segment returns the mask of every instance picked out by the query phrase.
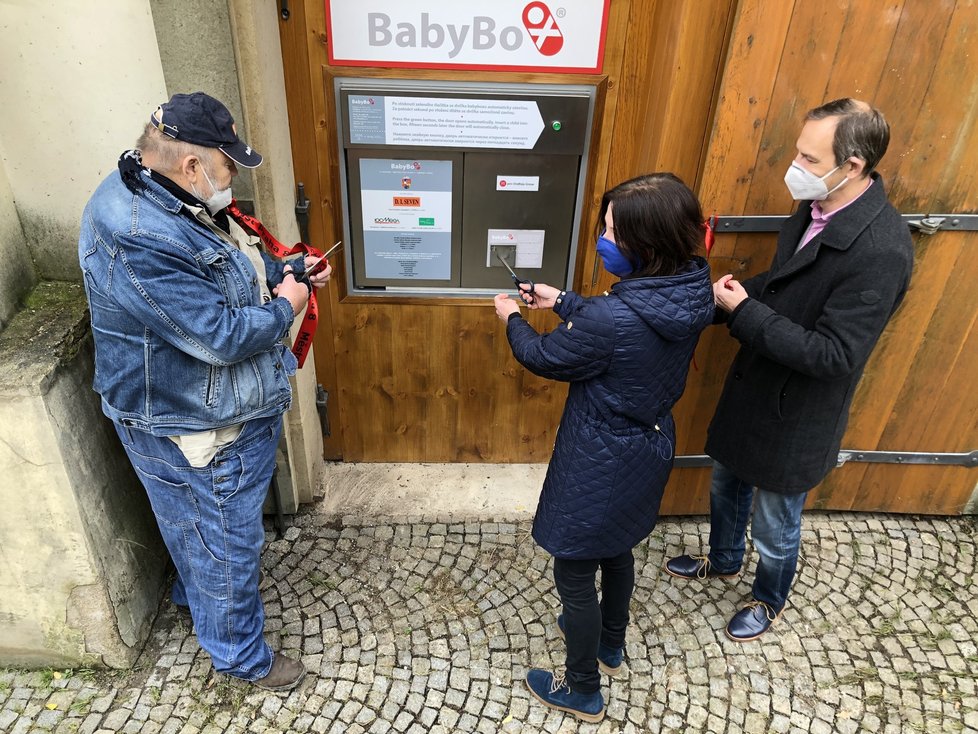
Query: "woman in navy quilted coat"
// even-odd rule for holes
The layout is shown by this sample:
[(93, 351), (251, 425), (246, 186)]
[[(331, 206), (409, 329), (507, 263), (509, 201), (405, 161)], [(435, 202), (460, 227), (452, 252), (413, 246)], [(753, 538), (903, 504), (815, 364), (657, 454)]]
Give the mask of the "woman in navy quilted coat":
[[(554, 580), (564, 609), (556, 624), (567, 645), (566, 672), (562, 676), (534, 668), (526, 676), (531, 693), (546, 705), (570, 712), (585, 721), (600, 721), (604, 714), (599, 671), (616, 675), (622, 662), (629, 603), (634, 587), (633, 547), (644, 540), (655, 526), (663, 492), (673, 464), (675, 432), (671, 409), (684, 391), (688, 369), (701, 330), (713, 321), (714, 303), (708, 264), (695, 254), (703, 241), (703, 217), (697, 199), (681, 180), (669, 173), (654, 173), (624, 182), (603, 195), (601, 213), (604, 229), (596, 248), (607, 270), (621, 278), (608, 295), (590, 298), (542, 284), (519, 295), (532, 308), (552, 308), (563, 321), (553, 332), (540, 335), (520, 316), (518, 304), (503, 294), (495, 296), (496, 313), (507, 322), (507, 335), (515, 358), (532, 373), (571, 384), (533, 525), (533, 538), (554, 557)], [(601, 571), (601, 601), (594, 586), (598, 567)]]

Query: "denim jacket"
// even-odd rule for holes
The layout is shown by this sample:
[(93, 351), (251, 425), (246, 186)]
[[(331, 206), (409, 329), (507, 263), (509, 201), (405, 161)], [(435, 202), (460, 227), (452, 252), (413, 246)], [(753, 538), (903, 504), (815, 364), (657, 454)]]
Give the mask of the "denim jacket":
[[(103, 411), (114, 422), (162, 436), (214, 429), (284, 412), (290, 406), (291, 392), (288, 376), (295, 373), (297, 359), (282, 343), (295, 317), (290, 303), (280, 296), (262, 305), (256, 272), (244, 253), (180, 211), (183, 203), (148, 176), (140, 176), (140, 185), (130, 191), (116, 170), (99, 185), (84, 211), (79, 244), (79, 257), (90, 309), (96, 351), (94, 389), (101, 395)], [(268, 281), (281, 281), (282, 264), (268, 261)]]

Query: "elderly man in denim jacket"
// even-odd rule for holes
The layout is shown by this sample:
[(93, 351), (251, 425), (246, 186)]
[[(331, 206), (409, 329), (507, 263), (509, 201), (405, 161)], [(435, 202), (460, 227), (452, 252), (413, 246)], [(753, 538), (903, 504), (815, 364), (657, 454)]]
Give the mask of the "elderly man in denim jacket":
[(238, 165), (254, 169), (263, 158), (239, 139), (230, 112), (217, 100), (201, 92), (175, 96), (152, 114), (135, 150), (124, 152), (117, 168), (100, 185), (84, 210), (79, 249), (96, 348), (95, 387), (146, 490), (178, 575), (171, 595), (175, 604), (189, 606), (198, 639), (218, 670), (273, 691), (296, 687), (306, 671), (300, 662), (273, 652), (263, 638), (264, 614), (259, 592), (259, 555), (264, 537), (261, 514), (281, 430), (281, 417), (292, 401), (288, 376), (295, 373), (296, 359), (282, 343), (293, 321), (305, 306), (312, 287), (325, 285), (330, 268), (303, 282), (294, 277), (305, 268), (302, 259), (286, 264), (267, 257), (257, 240), (226, 214)]

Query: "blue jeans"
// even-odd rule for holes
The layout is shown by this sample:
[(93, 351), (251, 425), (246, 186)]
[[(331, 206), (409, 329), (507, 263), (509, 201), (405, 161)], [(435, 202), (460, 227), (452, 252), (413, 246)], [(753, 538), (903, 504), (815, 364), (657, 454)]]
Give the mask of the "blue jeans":
[[(566, 671), (567, 681), (573, 691), (586, 694), (600, 690), (600, 677), (597, 661), (599, 643), (614, 648), (623, 648), (629, 617), (629, 605), (634, 588), (634, 562), (633, 553), (629, 550), (613, 558), (597, 560), (554, 559), (554, 573), (555, 585), (562, 602), (566, 644)], [(599, 603), (595, 585), (596, 571), (601, 568), (601, 599)]]
[(745, 551), (746, 529), (753, 505), (752, 539), (759, 556), (753, 588), (754, 598), (767, 604), (778, 614), (783, 608), (796, 571), (801, 535), (801, 516), (807, 492), (789, 495), (758, 489), (743, 481), (721, 464), (714, 461), (711, 490), (711, 524), (709, 561), (717, 573), (736, 573), (741, 567)]
[(263, 638), (264, 612), (258, 588), (260, 553), (264, 539), (262, 507), (271, 479), (282, 422), (280, 415), (247, 421), (236, 441), (222, 448), (205, 468), (192, 468), (172, 440), (116, 425), (116, 430), (147, 493), (164, 540), (179, 575), (174, 590), (175, 601), (185, 601), (190, 608), (199, 644), (210, 654), (215, 670), (250, 681), (265, 677), (272, 666), (273, 652)]

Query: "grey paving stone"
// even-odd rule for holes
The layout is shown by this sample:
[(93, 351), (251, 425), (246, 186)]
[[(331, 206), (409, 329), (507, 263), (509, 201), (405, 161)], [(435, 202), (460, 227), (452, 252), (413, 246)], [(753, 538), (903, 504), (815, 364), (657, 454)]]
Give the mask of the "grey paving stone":
[(779, 624), (757, 643), (733, 644), (722, 632), (728, 618), (749, 596), (755, 559), (749, 546), (745, 574), (735, 582), (684, 582), (662, 573), (663, 558), (703, 547), (710, 527), (703, 517), (663, 521), (646, 543), (636, 548), (636, 587), (623, 676), (602, 681), (608, 716), (601, 725), (580, 725), (572, 716), (548, 710), (530, 697), (522, 682), (527, 666), (561, 667), (564, 650), (554, 628), (559, 609), (549, 557), (528, 538), (528, 523), (508, 520), (457, 522), (445, 517), (343, 518), (339, 524), (310, 512), (294, 517), (293, 542), (271, 541), (263, 557), (268, 640), (278, 649), (300, 653), (311, 674), (298, 691), (273, 695), (213, 674), (190, 629), (165, 601), (150, 643), (133, 672), (87, 680), (67, 673), (58, 678), (36, 672), (0, 670), (0, 732), (129, 732), (145, 734), (197, 734), (304, 731), (385, 734), (389, 732), (488, 732), (616, 734), (655, 732), (874, 732), (978, 730), (978, 683), (971, 674), (978, 660), (978, 605), (974, 520), (830, 514), (805, 515), (801, 561), (792, 596)]

